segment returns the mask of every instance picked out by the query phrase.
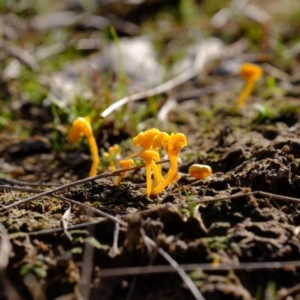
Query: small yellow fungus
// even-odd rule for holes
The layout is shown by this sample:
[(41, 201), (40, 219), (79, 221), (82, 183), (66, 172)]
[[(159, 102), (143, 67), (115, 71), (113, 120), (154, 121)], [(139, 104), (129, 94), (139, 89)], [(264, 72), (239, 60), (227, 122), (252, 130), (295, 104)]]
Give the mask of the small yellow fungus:
[(241, 107), (244, 105), (245, 101), (247, 98), (251, 93), (253, 91), (255, 82), (261, 78), (263, 73), (263, 72), (262, 68), (257, 65), (249, 63), (245, 63), (243, 64), (242, 64), (239, 71), (239, 75), (246, 81), (246, 84), (244, 88), (239, 96), (238, 101), (238, 106)]
[(152, 128), (144, 132), (139, 133), (134, 139), (133, 137), (133, 142), (136, 147), (141, 146), (143, 149), (139, 155), (143, 158), (144, 151), (152, 150), (152, 151), (156, 152), (155, 158), (151, 161), (151, 166), (150, 173), (151, 175), (151, 169), (153, 170), (154, 180), (153, 187), (157, 186), (163, 179), (161, 172), (161, 166), (156, 165), (155, 160), (158, 161), (160, 160), (160, 156), (158, 151), (158, 147), (161, 145), (161, 141), (163, 137), (158, 129), (154, 128)]
[(163, 133), (163, 135), (162, 144), (169, 158), (170, 162), (170, 168), (168, 173), (166, 177), (163, 181), (162, 183), (161, 183), (153, 189), (151, 193), (152, 195), (156, 195), (163, 191), (166, 187), (169, 184), (177, 177), (178, 173), (177, 174), (178, 164), (178, 159), (179, 153), (182, 147), (185, 147), (187, 144), (187, 140), (185, 135), (181, 133), (179, 133), (168, 135), (167, 133)]
[(125, 160), (120, 160), (119, 163), (122, 168), (125, 171), (121, 173), (117, 178), (115, 182), (115, 185), (119, 185), (122, 179), (125, 177), (126, 171), (128, 169), (134, 164), (134, 161), (131, 159), (123, 159)]
[(100, 162), (97, 144), (94, 136), (92, 128), (90, 122), (90, 118), (86, 116), (87, 117), (79, 117), (73, 122), (68, 134), (68, 139), (70, 142), (74, 142), (79, 140), (82, 136), (86, 136), (88, 140), (93, 162), (89, 173), (89, 176), (95, 176), (97, 173), (97, 168)]
[(205, 179), (211, 175), (212, 175), (212, 171), (211, 167), (207, 165), (198, 164), (194, 164), (189, 167), (188, 171), (190, 175), (191, 176), (198, 179), (202, 180)]

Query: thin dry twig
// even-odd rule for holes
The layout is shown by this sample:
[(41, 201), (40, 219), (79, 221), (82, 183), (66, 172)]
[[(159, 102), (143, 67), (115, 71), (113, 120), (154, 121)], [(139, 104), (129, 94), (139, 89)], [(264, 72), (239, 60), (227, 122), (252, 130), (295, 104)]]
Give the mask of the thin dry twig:
[[(126, 227), (125, 223), (120, 219), (138, 215), (142, 216), (146, 216), (151, 213), (163, 209), (168, 205), (170, 205), (170, 203), (157, 207), (149, 209), (128, 214), (117, 218), (106, 213), (100, 210), (86, 205), (77, 201), (60, 196), (56, 195), (52, 195), (59, 199), (79, 206), (87, 210), (92, 210), (96, 214), (109, 219), (120, 224), (121, 225)], [(254, 192), (240, 193), (229, 196), (219, 198), (205, 197), (198, 201), (195, 201), (195, 203), (204, 203), (239, 199), (239, 198), (254, 195), (258, 195), (265, 196), (278, 199), (284, 201), (300, 202), (300, 199), (296, 198), (279, 195), (265, 192), (261, 191), (252, 191)], [(61, 228), (56, 228), (48, 230), (28, 233), (35, 236), (38, 235), (50, 234), (62, 231), (64, 230)], [(69, 227), (69, 230), (78, 228), (82, 227), (95, 225), (106, 220), (105, 219), (98, 222), (90, 222), (74, 225), (71, 227)], [(174, 204), (174, 206), (179, 206), (182, 204)]]
[(118, 248), (118, 241), (120, 228), (119, 223), (116, 222), (115, 225), (113, 240), (113, 244), (111, 248), (110, 247), (109, 255), (112, 259), (113, 258), (120, 254), (120, 250)]
[[(52, 234), (60, 232), (63, 232), (63, 227), (59, 227), (57, 228), (47, 229), (45, 230), (35, 231), (27, 233), (30, 236), (36, 237), (36, 236)], [(86, 222), (74, 225), (68, 227), (69, 232), (72, 230), (74, 230), (86, 227), (88, 228), (89, 227), (100, 224), (101, 223), (106, 221), (104, 218), (103, 220), (97, 221)]]
[(195, 60), (193, 65), (185, 71), (173, 78), (153, 88), (127, 96), (119, 100), (111, 105), (100, 114), (101, 118), (106, 118), (110, 114), (119, 108), (131, 102), (155, 96), (169, 91), (193, 78), (198, 75), (203, 68), (206, 62), (211, 59), (215, 58), (219, 56), (222, 50), (221, 44), (219, 40), (214, 39), (210, 39), (200, 46), (196, 54)]
[(61, 186), (57, 183), (42, 183), (36, 182), (22, 181), (14, 179), (0, 178), (0, 182), (6, 184), (14, 185), (25, 186), (29, 186), (44, 187)]
[[(47, 197), (52, 196), (62, 201), (79, 206), (86, 210), (87, 212), (91, 212), (95, 214), (111, 220), (114, 222), (119, 222), (121, 226), (122, 225), (124, 226), (125, 223), (117, 218), (102, 211), (98, 209), (89, 206), (80, 202), (65, 197), (50, 193), (46, 195), (49, 196)], [(40, 195), (41, 191), (40, 190), (34, 189), (27, 189), (22, 187), (8, 186), (0, 186), (0, 190), (2, 188), (6, 190), (16, 190), (26, 192), (39, 193)], [(64, 230), (64, 227), (61, 228)]]
[(12, 247), (10, 241), (8, 234), (5, 227), (0, 222), (0, 232), (1, 236), (0, 251), (0, 289), (2, 289), (2, 295), (5, 295), (7, 299), (16, 300), (17, 300), (21, 299), (17, 292), (16, 291), (13, 287), (8, 279), (6, 279), (5, 271), (9, 263), (9, 259), (11, 252)]
[(37, 189), (26, 188), (17, 186), (4, 185), (0, 185), (0, 190), (4, 190), (4, 191), (8, 190), (13, 191), (19, 191), (29, 193), (38, 193), (42, 192), (41, 190)]
[(39, 71), (40, 67), (38, 63), (35, 59), (30, 53), (16, 45), (11, 43), (12, 42), (4, 41), (0, 41), (0, 49), (1, 49), (10, 55), (15, 58), (23, 64), (27, 66), (36, 72)]
[[(83, 300), (84, 299), (89, 299), (90, 297), (90, 285), (92, 278), (93, 266), (94, 248), (92, 244), (86, 239), (85, 242), (83, 258), (83, 264), (80, 279), (79, 292)], [(89, 231), (89, 236), (94, 236), (94, 227), (91, 227)], [(88, 216), (92, 218), (94, 216), (93, 212), (89, 211)], [(118, 222), (115, 223), (118, 224)]]
[(72, 204), (77, 205), (85, 209), (88, 213), (92, 213), (103, 217), (108, 219), (125, 227), (127, 227), (127, 223), (121, 220), (117, 217), (110, 215), (104, 212), (97, 209), (71, 199), (61, 196), (56, 195), (52, 195), (56, 198), (61, 200)]
[[(33, 196), (17, 201), (11, 204), (0, 208), (0, 212), (3, 212), (8, 210), (12, 208), (26, 203), (35, 200), (44, 196), (54, 195), (55, 193), (60, 192), (68, 188), (72, 187), (92, 181), (99, 179), (102, 179), (117, 176), (121, 173), (125, 171), (125, 170), (118, 170), (113, 172), (100, 174), (95, 176), (86, 178), (60, 186), (56, 188), (45, 191)], [(133, 167), (128, 169), (127, 168), (125, 172), (139, 169), (144, 168), (144, 166), (136, 166), (138, 167)], [(163, 160), (161, 161), (157, 163), (162, 163), (170, 161), (168, 160)], [(7, 186), (8, 190), (9, 186)]]
[[(217, 265), (214, 265), (210, 263), (196, 264), (183, 264), (179, 265), (181, 269), (187, 272), (198, 270), (205, 271), (228, 271), (232, 270), (237, 271), (242, 271), (246, 270), (249, 272), (254, 271), (258, 271), (271, 269), (300, 268), (300, 261), (280, 261), (278, 262), (258, 262), (236, 263), (221, 263)], [(126, 276), (132, 276), (148, 274), (171, 273), (176, 271), (172, 266), (166, 265), (149, 265), (151, 266), (135, 267), (117, 268), (105, 269), (101, 269), (99, 276), (103, 277)]]
[(145, 241), (145, 243), (150, 245), (157, 250), (159, 254), (165, 258), (165, 259), (175, 271), (177, 271), (179, 275), (185, 283), (190, 290), (194, 297), (198, 300), (205, 300), (204, 298), (194, 283), (191, 279), (180, 266), (165, 250), (160, 247), (151, 239), (147, 236), (146, 235), (142, 235)]
[(220, 201), (237, 199), (242, 197), (254, 195), (257, 196), (261, 196), (270, 197), (279, 200), (283, 201), (287, 201), (299, 203), (300, 201), (300, 199), (292, 197), (275, 194), (262, 191), (251, 191), (253, 192), (240, 193), (233, 195), (216, 198), (209, 197), (205, 197), (202, 199), (195, 202), (196, 203), (202, 203), (215, 202)]
[(291, 287), (292, 288), (285, 289), (281, 289), (278, 293), (276, 298), (274, 299), (278, 300), (282, 300), (287, 299), (287, 297), (294, 293), (299, 291), (300, 289), (300, 284), (297, 284)]

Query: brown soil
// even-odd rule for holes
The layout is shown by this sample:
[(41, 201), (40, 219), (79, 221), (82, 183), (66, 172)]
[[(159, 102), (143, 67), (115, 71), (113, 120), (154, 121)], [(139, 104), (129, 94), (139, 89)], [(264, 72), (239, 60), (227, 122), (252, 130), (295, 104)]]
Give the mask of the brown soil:
[[(75, 204), (71, 206), (67, 229), (63, 230), (62, 217), (69, 207), (68, 203), (51, 195), (38, 198), (6, 210), (6, 206), (31, 195), (87, 177), (91, 162), (87, 147), (55, 149), (42, 135), (49, 134), (42, 120), (30, 123), (31, 129), (36, 135), (31, 138), (12, 138), (5, 134), (0, 135), (1, 173), (10, 175), (1, 179), (1, 213), (0, 220), (5, 229), (1, 229), (0, 259), (10, 256), (8, 264), (0, 267), (0, 299), (195, 299), (190, 290), (179, 275), (162, 256), (159, 249), (163, 249), (186, 271), (206, 300), (243, 299), (300, 299), (299, 276), (300, 240), (300, 157), (299, 96), (298, 81), (289, 81), (290, 89), (282, 96), (260, 97), (267, 83), (264, 78), (241, 111), (236, 108), (238, 89), (199, 97), (178, 102), (176, 108), (169, 113), (167, 122), (158, 122), (153, 114), (149, 116), (149, 125), (152, 121), (158, 129), (169, 131), (172, 125), (187, 136), (189, 146), (182, 150), (180, 166), (181, 178), (158, 196), (149, 198), (145, 196), (145, 172), (143, 168), (129, 173), (119, 186), (115, 186), (113, 176), (95, 180), (64, 189), (56, 194), (86, 205), (95, 209), (94, 214)], [(121, 129), (108, 119), (97, 132), (99, 148), (127, 141), (124, 155), (135, 151), (129, 147), (134, 132), (126, 126)], [(175, 89), (174, 94), (216, 83), (228, 84), (232, 77), (219, 75), (215, 69), (205, 70), (209, 76), (195, 79)], [(194, 163), (209, 164), (213, 170), (213, 175), (205, 180), (192, 179), (187, 173), (189, 166)], [(31, 104), (41, 119), (51, 119), (51, 113), (39, 105)], [(118, 218), (127, 225), (121, 225), (116, 236), (116, 221), (97, 214), (97, 210)], [(30, 122), (30, 116), (20, 110), (18, 122)], [(268, 114), (255, 110), (253, 103), (260, 103), (268, 109)], [(148, 243), (146, 237), (150, 238), (158, 245), (154, 248)], [(164, 172), (168, 171), (168, 163), (163, 163)], [(4, 250), (6, 245), (11, 245), (11, 251)], [(24, 190), (12, 190), (21, 186)], [(257, 59), (260, 64), (266, 59)], [(268, 63), (275, 62), (273, 57)]]

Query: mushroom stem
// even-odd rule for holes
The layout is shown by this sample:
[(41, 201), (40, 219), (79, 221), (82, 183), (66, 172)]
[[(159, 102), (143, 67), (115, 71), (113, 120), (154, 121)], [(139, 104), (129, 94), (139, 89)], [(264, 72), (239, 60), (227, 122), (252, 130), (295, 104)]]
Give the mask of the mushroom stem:
[(251, 79), (248, 79), (244, 88), (239, 96), (238, 101), (238, 105), (239, 107), (243, 107), (247, 98), (251, 93), (253, 91), (254, 87), (255, 80)]
[(115, 181), (115, 185), (119, 185), (122, 179), (124, 178), (128, 168), (134, 164), (134, 161), (131, 159), (127, 159), (119, 161), (119, 163), (124, 171), (125, 172), (123, 172), (119, 175)]
[(166, 177), (162, 183), (157, 186), (152, 190), (151, 195), (155, 195), (154, 196), (162, 192), (167, 186), (177, 175), (178, 162), (177, 157), (174, 158), (170, 157), (170, 168), (168, 172)]
[(92, 165), (89, 174), (90, 177), (95, 176), (97, 173), (97, 169), (100, 162), (98, 151), (98, 149), (96, 141), (93, 135), (88, 138), (88, 142), (89, 144), (92, 157)]
[(161, 172), (161, 165), (157, 165), (154, 160), (153, 162), (152, 160), (151, 167), (153, 171), (153, 176), (154, 178), (152, 188), (154, 188), (163, 181), (163, 178)]
[(146, 164), (146, 196), (149, 197), (151, 193), (152, 186), (151, 177), (151, 166), (150, 164)]
[[(157, 159), (158, 154), (156, 151), (150, 150), (145, 150), (140, 155), (142, 159), (144, 159), (146, 166), (146, 196), (150, 196), (152, 188), (151, 174), (153, 162), (154, 163), (156, 167), (156, 165), (153, 159)], [(154, 169), (154, 173), (157, 172), (157, 169)]]

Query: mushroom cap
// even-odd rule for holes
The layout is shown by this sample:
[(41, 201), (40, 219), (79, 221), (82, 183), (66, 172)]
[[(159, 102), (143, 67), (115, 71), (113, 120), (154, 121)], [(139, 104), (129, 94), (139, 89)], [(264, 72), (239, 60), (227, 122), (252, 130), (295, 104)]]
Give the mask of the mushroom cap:
[(263, 69), (259, 66), (251, 63), (243, 63), (240, 68), (239, 73), (239, 75), (245, 79), (246, 80), (252, 79), (253, 80), (257, 80), (261, 78), (263, 73)]
[(88, 117), (77, 117), (79, 118), (75, 119), (68, 134), (68, 139), (70, 142), (74, 142), (79, 140), (82, 136), (82, 135), (86, 135), (87, 139), (88, 138), (94, 135), (93, 134), (92, 129), (90, 123), (90, 118)]
[(188, 171), (190, 175), (191, 176), (201, 180), (205, 179), (211, 175), (212, 174), (212, 170), (210, 166), (206, 165), (198, 164), (194, 164), (189, 167)]
[(160, 132), (159, 130), (155, 128), (152, 128), (144, 132), (140, 132), (134, 139), (133, 137), (133, 142), (136, 147), (141, 146), (146, 150), (151, 149), (155, 138)]
[(125, 160), (120, 160), (119, 162), (120, 166), (124, 169), (127, 169), (134, 164), (134, 161), (131, 159), (123, 159)]
[(160, 147), (161, 146), (165, 136), (165, 132), (159, 132), (155, 137), (152, 144), (153, 149), (156, 149)]
[(185, 135), (181, 133), (177, 133), (172, 136), (172, 140), (173, 148), (177, 148), (181, 149), (183, 147), (187, 146), (187, 139)]
[(145, 160), (146, 164), (147, 164), (151, 163), (153, 159), (159, 159), (159, 153), (157, 151), (151, 150), (144, 150), (146, 151), (142, 151), (141, 155), (140, 153), (141, 158)]
[(182, 147), (185, 147), (187, 144), (187, 139), (185, 135), (181, 133), (172, 133), (171, 135), (165, 134), (163, 141), (163, 145), (166, 152), (169, 156), (177, 156)]

